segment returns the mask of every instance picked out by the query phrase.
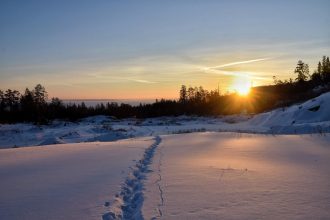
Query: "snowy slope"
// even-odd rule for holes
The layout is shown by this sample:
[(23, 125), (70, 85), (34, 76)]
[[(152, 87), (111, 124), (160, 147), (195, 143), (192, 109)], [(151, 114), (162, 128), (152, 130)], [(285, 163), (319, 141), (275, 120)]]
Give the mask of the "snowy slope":
[(82, 219), (80, 220), (102, 219), (102, 214), (109, 210), (104, 205), (109, 203), (115, 194), (119, 191), (122, 184), (130, 171), (129, 167), (134, 165), (143, 155), (145, 150), (155, 142), (150, 138), (132, 139), (110, 143), (82, 143), (78, 144), (52, 145), (41, 147), (32, 147), (12, 149), (0, 149), (0, 219), (6, 220), (39, 219)]
[(258, 127), (269, 127), (271, 132), (282, 133), (309, 133), (330, 132), (330, 91), (320, 96), (308, 101), (298, 105), (294, 105), (287, 108), (282, 108), (278, 109), (265, 113), (259, 114), (252, 118), (248, 123), (251, 125)]
[(330, 215), (330, 137), (315, 135), (282, 135), (278, 136), (231, 133), (201, 133), (197, 134), (189, 134), (164, 136), (153, 159), (152, 172), (146, 181), (145, 199), (143, 203), (142, 212), (145, 219), (282, 219), (328, 219)]

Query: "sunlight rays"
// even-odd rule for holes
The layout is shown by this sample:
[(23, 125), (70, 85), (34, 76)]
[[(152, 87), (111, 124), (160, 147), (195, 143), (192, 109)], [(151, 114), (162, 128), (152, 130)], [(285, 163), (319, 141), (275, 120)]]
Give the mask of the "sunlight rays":
[(232, 90), (233, 90), (238, 94), (241, 96), (247, 96), (249, 93), (252, 86), (252, 82), (250, 78), (247, 76), (241, 76), (239, 77), (235, 77), (231, 86)]

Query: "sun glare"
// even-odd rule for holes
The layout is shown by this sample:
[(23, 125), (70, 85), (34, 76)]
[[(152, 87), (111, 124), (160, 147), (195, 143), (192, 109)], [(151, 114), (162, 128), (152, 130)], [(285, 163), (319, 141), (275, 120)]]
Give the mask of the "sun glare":
[(249, 94), (251, 86), (251, 83), (248, 77), (236, 77), (234, 81), (233, 82), (232, 86), (233, 90), (237, 92), (239, 95), (243, 96), (247, 96)]

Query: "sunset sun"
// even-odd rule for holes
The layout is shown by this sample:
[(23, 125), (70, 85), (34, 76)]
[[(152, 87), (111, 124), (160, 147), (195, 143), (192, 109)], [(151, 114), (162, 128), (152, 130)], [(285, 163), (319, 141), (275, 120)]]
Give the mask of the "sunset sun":
[(251, 82), (248, 77), (238, 77), (233, 81), (232, 88), (232, 89), (238, 93), (239, 95), (243, 96), (247, 96), (249, 94), (251, 86)]

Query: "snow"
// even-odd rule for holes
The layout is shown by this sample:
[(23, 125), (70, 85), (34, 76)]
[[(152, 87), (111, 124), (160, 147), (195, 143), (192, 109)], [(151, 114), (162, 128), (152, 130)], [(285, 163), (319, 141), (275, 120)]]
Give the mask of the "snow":
[(328, 92), (318, 97), (301, 104), (291, 106), (287, 108), (282, 108), (278, 109), (265, 113), (257, 115), (249, 121), (250, 125), (266, 127), (269, 127), (272, 133), (313, 133), (330, 132), (330, 93)]
[(119, 120), (112, 117), (102, 116), (96, 116), (83, 119), (76, 123), (60, 121), (54, 121), (51, 125), (38, 126), (31, 124), (24, 123), (11, 125), (7, 124), (0, 125), (0, 148), (6, 148), (41, 145), (73, 143), (100, 141), (104, 142), (136, 137), (143, 137), (159, 135), (195, 132), (216, 131), (229, 131), (253, 133), (292, 134), (325, 133), (330, 132), (330, 91), (318, 97), (301, 104), (296, 105), (286, 108), (280, 108), (269, 112), (258, 114), (253, 116), (247, 115), (237, 115), (221, 117), (204, 117), (188, 116), (152, 118), (143, 120), (134, 118)]
[(330, 93), (326, 93), (314, 99), (289, 107), (255, 115), (237, 115), (222, 117), (198, 117), (192, 116), (164, 117), (141, 120), (137, 119), (125, 119), (121, 120), (105, 116), (96, 116), (83, 119), (75, 123), (60, 121), (54, 121), (51, 125), (39, 126), (26, 123), (0, 125), (0, 206), (0, 219), (101, 219), (105, 220), (122, 219), (311, 219), (329, 219), (330, 212)]
[(146, 148), (153, 144), (154, 141), (150, 138), (132, 139), (121, 141), (105, 143), (96, 142), (92, 143), (69, 144), (61, 145), (52, 145), (40, 147), (33, 147), (10, 149), (2, 149), (0, 153), (0, 219), (57, 219), (102, 219), (102, 214), (108, 210), (103, 204), (110, 201), (112, 197), (120, 190), (120, 186), (129, 172), (129, 167), (134, 165), (136, 160), (141, 158)]
[(143, 185), (143, 181), (146, 177), (149, 171), (149, 167), (152, 162), (152, 159), (157, 148), (161, 141), (161, 139), (158, 135), (155, 139), (155, 143), (146, 149), (142, 159), (138, 161), (129, 174), (125, 181), (119, 194), (116, 195), (108, 212), (103, 215), (103, 220), (120, 219), (143, 219), (141, 211), (141, 207), (143, 203), (143, 192), (144, 190)]
[(327, 219), (330, 215), (330, 138), (317, 135), (283, 135), (279, 136), (251, 134), (225, 133), (200, 133), (198, 134), (190, 134), (163, 136), (159, 149), (155, 155), (152, 167), (153, 172), (146, 181), (146, 189), (142, 212), (145, 219), (159, 218), (164, 219)]

